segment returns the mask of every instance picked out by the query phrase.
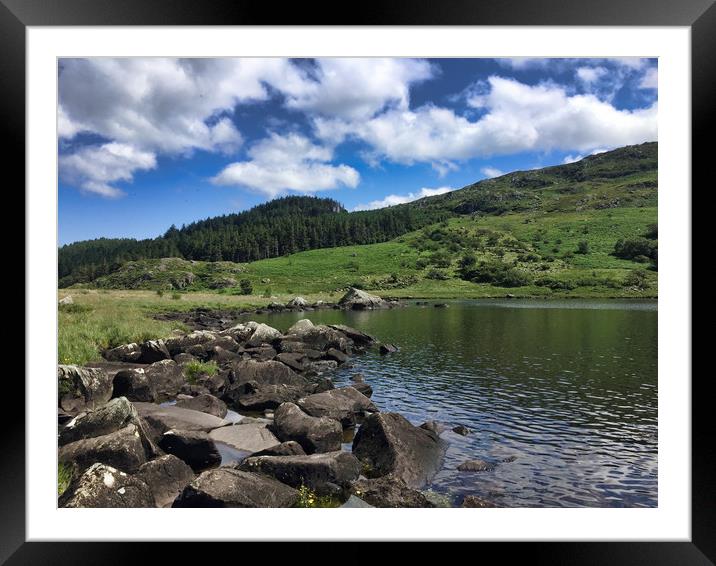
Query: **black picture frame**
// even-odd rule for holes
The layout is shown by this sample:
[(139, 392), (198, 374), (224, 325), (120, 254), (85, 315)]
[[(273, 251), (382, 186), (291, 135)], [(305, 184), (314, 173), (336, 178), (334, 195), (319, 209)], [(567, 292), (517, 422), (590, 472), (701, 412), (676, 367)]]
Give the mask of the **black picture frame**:
[[(16, 186), (25, 186), (25, 35), (27, 26), (146, 25), (445, 25), (690, 26), (692, 37), (692, 155), (693, 183), (706, 182), (711, 144), (706, 141), (714, 126), (712, 108), (716, 99), (716, 7), (713, 0), (547, 0), (453, 1), (397, 0), (382, 3), (362, 2), (353, 11), (338, 3), (332, 5), (285, 3), (279, 7), (265, 2), (168, 0), (0, 0), (0, 76), (3, 80), (0, 125), (7, 145), (3, 156)], [(531, 563), (570, 564), (713, 564), (716, 559), (716, 473), (709, 375), (692, 380), (692, 542), (491, 543), (480, 548), (480, 559), (487, 559), (484, 553), (497, 554), (502, 562), (511, 563), (519, 554)], [(169, 542), (148, 549), (148, 543), (25, 543), (25, 419), (15, 417), (4, 424), (0, 464), (0, 564), (126, 564), (159, 551), (167, 562), (191, 560), (187, 546)], [(344, 547), (360, 543), (342, 543), (340, 562), (366, 562), (379, 556), (369, 542), (354, 550)], [(270, 561), (299, 556), (310, 557), (303, 542), (271, 545)], [(266, 554), (254, 544), (242, 543), (228, 552), (240, 558), (266, 560)], [(13, 403), (24, 412), (24, 390), (17, 386)], [(359, 525), (347, 526), (347, 535), (359, 531)], [(687, 380), (692, 376), (669, 376)], [(209, 554), (203, 560), (215, 560)]]

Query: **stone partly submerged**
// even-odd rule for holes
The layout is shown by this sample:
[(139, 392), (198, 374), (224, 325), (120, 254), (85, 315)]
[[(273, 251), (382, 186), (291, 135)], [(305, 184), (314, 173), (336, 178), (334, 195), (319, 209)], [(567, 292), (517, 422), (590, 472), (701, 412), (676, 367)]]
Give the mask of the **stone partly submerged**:
[(356, 434), (353, 443), (353, 452), (366, 467), (371, 477), (378, 477), (390, 474), (402, 479), (409, 488), (422, 488), (439, 470), (444, 456), (445, 446), (436, 433), (413, 425), (399, 413), (376, 413), (367, 417)]
[(351, 287), (339, 301), (339, 306), (356, 310), (380, 308), (386, 306), (386, 302), (381, 298), (375, 295), (370, 294), (362, 290), (352, 287)]
[(293, 440), (299, 443), (306, 453), (340, 451), (343, 434), (342, 427), (339, 422), (327, 417), (313, 417), (305, 413), (296, 405), (292, 403), (282, 403), (274, 413), (274, 423), (273, 428), (278, 438), (283, 441), (289, 441)]

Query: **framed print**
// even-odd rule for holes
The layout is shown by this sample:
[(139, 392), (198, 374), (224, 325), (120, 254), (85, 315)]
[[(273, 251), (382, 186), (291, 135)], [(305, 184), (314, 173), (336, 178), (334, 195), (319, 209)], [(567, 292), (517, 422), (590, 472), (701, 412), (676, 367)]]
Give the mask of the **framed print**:
[[(369, 5), (349, 21), (331, 11), (269, 10), (250, 4), (47, 2), (2, 0), (3, 126), (13, 143), (6, 154), (26, 192), (27, 312), (25, 418), (8, 422), (3, 467), (2, 559), (9, 563), (122, 563), (144, 556), (142, 541), (158, 541), (175, 557), (176, 541), (279, 542), (496, 542), (501, 556), (528, 552), (540, 562), (706, 564), (714, 561), (713, 464), (705, 382), (691, 377), (691, 185), (704, 174), (714, 79), (716, 8), (707, 0), (644, 6), (636, 2), (526, 2)], [(289, 556), (300, 544), (277, 547)]]

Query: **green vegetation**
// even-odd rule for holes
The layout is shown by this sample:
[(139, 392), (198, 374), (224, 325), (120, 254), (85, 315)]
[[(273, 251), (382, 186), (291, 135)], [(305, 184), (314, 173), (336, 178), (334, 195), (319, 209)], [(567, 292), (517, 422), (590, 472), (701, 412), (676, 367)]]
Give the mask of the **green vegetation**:
[(218, 370), (218, 367), (215, 361), (206, 362), (192, 361), (185, 365), (185, 374), (189, 383), (196, 383), (196, 382), (200, 376), (215, 376)]
[(240, 290), (242, 295), (251, 295), (253, 292), (253, 286), (252, 282), (248, 279), (242, 279), (240, 282)]
[(303, 485), (298, 488), (299, 498), (295, 506), (299, 508), (333, 508), (340, 507), (341, 503), (338, 498), (329, 496), (320, 496), (308, 487)]
[(58, 474), (57, 478), (58, 490), (58, 497), (62, 495), (67, 489), (71, 483), (73, 478), (74, 472), (74, 468), (71, 464), (60, 462), (58, 465)]

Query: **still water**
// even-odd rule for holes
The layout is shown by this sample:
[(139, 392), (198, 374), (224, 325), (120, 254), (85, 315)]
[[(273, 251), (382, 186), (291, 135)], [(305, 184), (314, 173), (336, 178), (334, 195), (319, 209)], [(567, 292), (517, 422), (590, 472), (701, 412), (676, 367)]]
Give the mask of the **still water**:
[[(657, 303), (629, 301), (561, 301), (486, 300), (449, 302), (449, 307), (420, 306), (372, 311), (321, 311), (250, 316), (284, 331), (299, 318), (309, 318), (315, 323), (344, 323), (369, 333), (381, 341), (395, 343), (401, 351), (384, 357), (374, 353), (356, 357), (351, 368), (344, 368), (334, 375), (335, 384), (349, 384), (352, 373), (360, 372), (374, 389), (373, 400), (382, 411), (398, 411), (416, 425), (430, 419), (452, 426), (463, 423), (473, 431), (465, 438), (449, 430), (442, 435), (449, 443), (444, 466), (429, 488), (456, 502), (465, 494), (480, 495), (504, 506), (573, 507), (657, 507)], [(497, 465), (489, 472), (459, 472), (455, 468), (467, 459), (482, 459)]]

